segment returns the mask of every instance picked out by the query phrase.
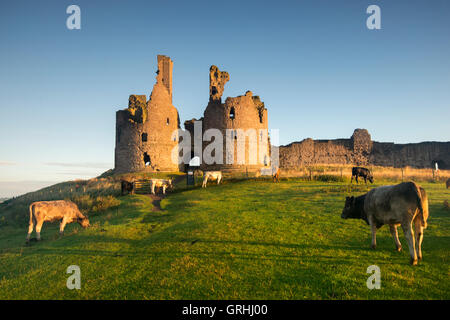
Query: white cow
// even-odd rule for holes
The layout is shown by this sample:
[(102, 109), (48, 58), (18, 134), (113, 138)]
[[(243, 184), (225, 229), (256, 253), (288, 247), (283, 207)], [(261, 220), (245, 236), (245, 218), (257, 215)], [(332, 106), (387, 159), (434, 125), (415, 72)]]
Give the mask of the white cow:
[(208, 179), (213, 180), (217, 180), (217, 184), (219, 184), (220, 183), (222, 179), (222, 175), (221, 171), (205, 171), (203, 181), (202, 188), (206, 188), (207, 183)]
[(170, 188), (172, 191), (173, 187), (172, 179), (152, 179), (150, 180), (151, 186), (151, 193), (154, 194), (155, 194), (155, 187), (162, 188), (163, 192), (164, 195), (166, 190), (166, 189)]

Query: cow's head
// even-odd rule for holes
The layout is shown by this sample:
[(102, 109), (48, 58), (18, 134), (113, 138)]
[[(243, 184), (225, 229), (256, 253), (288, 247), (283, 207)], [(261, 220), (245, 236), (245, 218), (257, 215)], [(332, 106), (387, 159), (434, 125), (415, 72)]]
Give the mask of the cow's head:
[(83, 228), (88, 228), (90, 226), (89, 219), (86, 217), (82, 217), (84, 218), (78, 218), (77, 221)]
[(374, 179), (372, 173), (369, 173), (368, 176), (368, 180), (371, 182), (369, 183), (373, 183)]
[(353, 195), (352, 197), (346, 197), (345, 206), (342, 212), (341, 217), (341, 218), (346, 219), (357, 219), (361, 218), (361, 214), (356, 206), (356, 199)]

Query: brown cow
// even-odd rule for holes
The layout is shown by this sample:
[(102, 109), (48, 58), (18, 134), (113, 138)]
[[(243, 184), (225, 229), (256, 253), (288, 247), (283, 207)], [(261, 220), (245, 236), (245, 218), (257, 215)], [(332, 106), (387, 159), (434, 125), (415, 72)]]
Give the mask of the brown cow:
[(281, 168), (277, 167), (275, 172), (272, 176), (273, 182), (279, 182), (280, 169)]
[(447, 178), (446, 185), (447, 190), (450, 186), (450, 177), (448, 180)]
[(26, 239), (28, 244), (34, 226), (36, 226), (37, 241), (40, 241), (40, 232), (44, 222), (48, 222), (61, 221), (60, 226), (60, 233), (62, 236), (66, 223), (78, 222), (84, 229), (90, 226), (88, 218), (83, 215), (79, 210), (76, 204), (70, 201), (64, 200), (59, 200), (57, 201), (41, 201), (32, 203), (29, 208), (30, 216), (28, 234)]
[(372, 248), (376, 249), (376, 230), (385, 224), (389, 224), (391, 233), (393, 237), (398, 251), (401, 251), (401, 244), (398, 238), (397, 227), (401, 225), (408, 243), (411, 259), (411, 264), (416, 265), (418, 260), (422, 259), (421, 245), (423, 238), (423, 230), (427, 227), (428, 209), (428, 200), (425, 190), (414, 182), (405, 182), (397, 185), (378, 187), (359, 197), (347, 197), (341, 217), (345, 219), (351, 218), (356, 219), (363, 219), (367, 224), (371, 226), (372, 236)]

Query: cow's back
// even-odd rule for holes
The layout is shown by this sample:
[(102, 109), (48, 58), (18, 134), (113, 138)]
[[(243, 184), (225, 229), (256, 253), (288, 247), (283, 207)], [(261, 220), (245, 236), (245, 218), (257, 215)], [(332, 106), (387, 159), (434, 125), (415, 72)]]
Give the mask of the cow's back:
[(66, 216), (72, 218), (76, 218), (80, 213), (77, 206), (73, 202), (65, 200), (57, 200), (55, 201), (45, 201), (35, 202), (31, 204), (32, 211), (37, 221), (52, 221), (59, 220)]
[[(378, 221), (385, 224), (402, 223), (407, 218), (407, 214), (414, 215), (418, 207), (422, 197), (421, 194), (420, 187), (413, 182), (405, 182), (397, 185), (384, 186), (373, 189), (367, 194), (364, 205), (364, 210), (368, 217), (373, 216)], [(426, 206), (428, 209), (428, 203), (426, 200)], [(423, 191), (426, 198), (425, 190)], [(422, 204), (424, 202), (422, 198)]]
[(214, 179), (216, 179), (221, 176), (221, 171), (209, 171), (207, 172), (206, 173), (206, 177)]
[(168, 180), (164, 179), (151, 179), (152, 183), (155, 184), (156, 187), (161, 187), (165, 185), (168, 185), (169, 184)]

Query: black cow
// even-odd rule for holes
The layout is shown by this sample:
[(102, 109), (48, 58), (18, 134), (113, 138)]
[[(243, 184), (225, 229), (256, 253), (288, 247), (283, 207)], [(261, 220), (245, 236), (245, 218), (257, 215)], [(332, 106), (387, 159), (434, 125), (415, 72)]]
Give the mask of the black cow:
[(356, 181), (358, 184), (358, 177), (363, 177), (366, 184), (368, 179), (372, 184), (373, 182), (373, 176), (370, 170), (366, 168), (360, 167), (353, 167), (352, 169), (352, 173), (351, 182), (352, 184), (353, 178), (354, 176)]
[(124, 180), (121, 180), (121, 195), (124, 195), (125, 191), (131, 193), (129, 194), (134, 194), (134, 184), (135, 183)]

